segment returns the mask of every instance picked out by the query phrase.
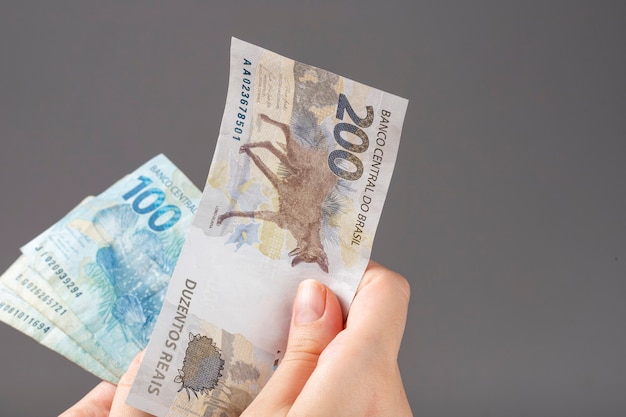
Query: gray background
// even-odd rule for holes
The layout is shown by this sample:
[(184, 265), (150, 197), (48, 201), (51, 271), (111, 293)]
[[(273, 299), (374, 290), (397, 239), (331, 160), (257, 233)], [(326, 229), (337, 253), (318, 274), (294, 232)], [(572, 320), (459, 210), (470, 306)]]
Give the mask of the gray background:
[[(204, 184), (222, 115), (228, 77), (229, 42), (232, 35), (302, 61), (410, 99), (399, 156), (372, 258), (403, 273), (412, 283), (413, 297), (400, 361), (408, 396), (416, 415), (441, 416), (626, 416), (626, 203), (624, 184), (626, 177), (626, 8), (623, 2), (385, 2), (206, 2), (0, 2), (0, 269), (5, 270), (19, 254), (18, 248), (66, 213), (86, 195), (98, 193), (157, 153), (164, 152), (198, 185)], [(98, 381), (63, 358), (3, 324), (0, 328), (0, 416), (53, 416), (80, 398)]]

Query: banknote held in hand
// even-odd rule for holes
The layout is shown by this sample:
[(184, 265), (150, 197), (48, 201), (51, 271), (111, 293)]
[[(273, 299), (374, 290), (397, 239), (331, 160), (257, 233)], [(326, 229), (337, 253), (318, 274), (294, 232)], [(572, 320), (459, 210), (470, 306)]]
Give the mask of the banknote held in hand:
[(280, 363), (285, 350), (293, 297), (300, 281), (312, 277), (326, 284), (337, 294), (346, 313), (369, 260), (375, 234), (395, 164), (407, 100), (307, 64), (301, 63), (233, 38), (228, 92), (218, 140), (200, 202), (187, 234), (156, 325), (128, 402), (139, 409), (161, 416), (203, 416), (239, 415), (258, 393)]

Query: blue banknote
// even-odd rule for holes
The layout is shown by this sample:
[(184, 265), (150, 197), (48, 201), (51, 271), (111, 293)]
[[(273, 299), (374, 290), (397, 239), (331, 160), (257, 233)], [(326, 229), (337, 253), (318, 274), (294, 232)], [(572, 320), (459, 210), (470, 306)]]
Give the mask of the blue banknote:
[[(117, 380), (118, 376), (110, 371), (107, 365), (96, 360), (85, 351), (64, 332), (44, 317), (32, 306), (0, 282), (0, 320), (36, 340), (45, 346), (64, 356), (100, 378), (111, 381)], [(12, 275), (18, 275), (27, 265), (24, 258), (19, 258), (2, 276)]]
[(159, 314), (166, 290), (201, 195), (199, 191), (177, 167), (163, 155), (158, 155), (96, 197), (85, 202), (81, 206), (22, 248), (22, 252), (29, 260), (29, 264), (50, 286), (62, 302), (66, 304), (92, 334), (110, 358), (112, 369), (125, 369), (135, 355), (147, 344)]
[[(48, 281), (30, 266), (30, 259), (23, 255), (0, 277), (0, 284), (7, 288), (36, 310), (44, 318), (70, 339), (69, 343), (78, 345), (87, 354), (100, 363), (105, 364), (108, 369), (115, 377), (112, 382), (116, 381), (125, 371), (123, 364), (118, 363), (110, 357), (92, 333), (72, 310), (68, 303), (60, 299)], [(64, 216), (59, 222), (67, 221), (77, 214), (82, 206), (96, 197), (88, 196), (80, 204)], [(38, 241), (45, 237), (48, 232), (47, 229), (34, 240)]]
[[(55, 329), (55, 334), (64, 334), (68, 345), (80, 347), (80, 350), (75, 350), (82, 355), (87, 355), (106, 368), (110, 373), (107, 379), (115, 383), (124, 371), (121, 364), (115, 365), (115, 361), (111, 358), (78, 316), (72, 310), (67, 303), (59, 299), (55, 292), (46, 280), (30, 267), (28, 258), (22, 255), (14, 263), (0, 278), (0, 285), (13, 293), (13, 295), (20, 298), (20, 302), (28, 304), (30, 308), (35, 309), (42, 319), (50, 323)], [(77, 364), (84, 358), (76, 357)], [(74, 350), (69, 350), (67, 354), (71, 354)], [(49, 346), (43, 341), (44, 345)]]

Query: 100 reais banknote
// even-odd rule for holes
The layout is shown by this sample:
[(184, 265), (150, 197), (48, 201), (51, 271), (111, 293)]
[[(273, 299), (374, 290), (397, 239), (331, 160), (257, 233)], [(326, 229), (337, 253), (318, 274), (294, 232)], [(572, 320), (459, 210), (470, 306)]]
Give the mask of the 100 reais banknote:
[(103, 379), (116, 382), (137, 353), (147, 345), (161, 307), (169, 281), (200, 198), (200, 192), (182, 172), (163, 155), (158, 155), (97, 196), (87, 198), (54, 225), (22, 248), (23, 255), (0, 277), (0, 320), (22, 331)]

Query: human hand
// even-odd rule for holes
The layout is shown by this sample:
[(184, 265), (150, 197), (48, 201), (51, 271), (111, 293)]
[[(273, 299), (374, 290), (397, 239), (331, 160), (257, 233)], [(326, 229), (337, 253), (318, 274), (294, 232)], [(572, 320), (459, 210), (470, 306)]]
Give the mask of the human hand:
[[(412, 416), (399, 371), (397, 357), (405, 325), (410, 291), (408, 282), (402, 276), (370, 261), (351, 307), (345, 327), (340, 306), (336, 296), (325, 286), (313, 280), (307, 280), (300, 284), (294, 304), (288, 346), (283, 361), (261, 392), (244, 412), (241, 417), (307, 416), (396, 417)], [(133, 362), (117, 386), (104, 381), (59, 417), (149, 417), (150, 415), (124, 404), (141, 362), (141, 353)]]
[(288, 345), (283, 361), (260, 393), (240, 417), (288, 416), (351, 417), (397, 417), (412, 416), (398, 367), (397, 358), (406, 321), (410, 290), (408, 282), (402, 276), (370, 261), (349, 311), (345, 328), (338, 300), (332, 292), (320, 283), (309, 279), (300, 284), (294, 305)]
[(117, 386), (107, 381), (102, 381), (93, 389), (74, 405), (58, 417), (104, 417), (108, 416), (117, 417), (152, 417), (152, 416), (126, 404), (126, 399), (138, 371), (144, 353), (142, 350), (135, 358), (124, 375), (121, 377)]

